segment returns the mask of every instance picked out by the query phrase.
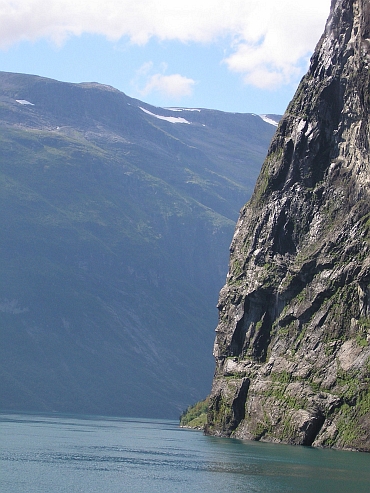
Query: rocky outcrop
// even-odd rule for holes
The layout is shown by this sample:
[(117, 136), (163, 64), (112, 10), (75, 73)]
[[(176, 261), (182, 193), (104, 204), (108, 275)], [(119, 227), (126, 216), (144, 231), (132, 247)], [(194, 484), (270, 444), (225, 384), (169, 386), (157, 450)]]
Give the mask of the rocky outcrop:
[(228, 277), (219, 299), (219, 321), (214, 348), (216, 367), (206, 428), (208, 434), (295, 444), (343, 448), (370, 451), (370, 165), (369, 155), (370, 145), (369, 117), (370, 97), (370, 2), (366, 0), (333, 0), (326, 28), (311, 60), (310, 69), (302, 81), (277, 130), (250, 201), (242, 210), (232, 243)]

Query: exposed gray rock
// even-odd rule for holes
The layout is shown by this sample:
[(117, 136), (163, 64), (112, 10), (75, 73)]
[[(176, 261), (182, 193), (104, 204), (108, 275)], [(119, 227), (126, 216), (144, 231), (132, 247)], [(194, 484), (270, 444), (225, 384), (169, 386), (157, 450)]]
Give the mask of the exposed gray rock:
[(366, 0), (333, 0), (326, 28), (311, 60), (311, 64), (283, 118), (274, 137), (250, 202), (242, 209), (232, 242), (228, 278), (219, 298), (219, 320), (214, 348), (216, 367), (206, 433), (296, 444), (370, 450), (370, 197), (370, 143), (369, 120), (370, 92), (370, 2)]

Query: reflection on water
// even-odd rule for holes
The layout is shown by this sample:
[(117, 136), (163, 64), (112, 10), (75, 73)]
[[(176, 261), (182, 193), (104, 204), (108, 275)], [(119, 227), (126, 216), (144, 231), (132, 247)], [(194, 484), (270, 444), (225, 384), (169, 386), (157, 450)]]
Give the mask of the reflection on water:
[(169, 421), (80, 417), (13, 415), (0, 414), (1, 440), (0, 450), (2, 493), (57, 493), (61, 492), (102, 493), (181, 493), (261, 492), (360, 493), (370, 491), (370, 454), (325, 450), (207, 437), (201, 433), (178, 428), (177, 423)]

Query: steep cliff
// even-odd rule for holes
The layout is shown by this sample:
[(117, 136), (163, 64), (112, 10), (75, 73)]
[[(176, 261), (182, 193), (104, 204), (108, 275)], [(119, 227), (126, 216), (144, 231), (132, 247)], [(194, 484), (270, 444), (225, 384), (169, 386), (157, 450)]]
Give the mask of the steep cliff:
[(219, 299), (219, 320), (214, 348), (216, 366), (206, 433), (225, 436), (307, 445), (370, 450), (370, 201), (369, 118), (370, 94), (370, 0), (333, 0), (326, 28), (311, 60), (311, 64), (283, 118), (274, 137), (251, 199), (241, 212), (232, 243), (228, 277)]

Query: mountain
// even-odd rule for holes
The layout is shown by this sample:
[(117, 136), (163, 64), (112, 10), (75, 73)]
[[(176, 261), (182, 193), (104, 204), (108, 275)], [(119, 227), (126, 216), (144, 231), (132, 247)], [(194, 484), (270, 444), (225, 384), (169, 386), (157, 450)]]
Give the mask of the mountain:
[(2, 215), (0, 308), (1, 330), (0, 368), (2, 385), (1, 408), (9, 410), (56, 412), (176, 418), (185, 407), (205, 394), (212, 380), (213, 364), (210, 348), (217, 316), (217, 294), (225, 279), (228, 250), (240, 208), (251, 193), (276, 125), (277, 117), (273, 115), (230, 114), (206, 109), (158, 108), (128, 97), (114, 88), (93, 83), (71, 84), (34, 76), (0, 72), (0, 153)]
[(370, 153), (369, 111), (370, 107), (370, 6), (369, 0), (334, 0), (326, 27), (313, 55), (308, 73), (303, 79), (274, 136), (251, 199), (241, 211), (232, 242), (228, 276), (219, 298), (219, 320), (214, 350), (216, 365), (206, 432), (210, 434), (285, 443), (370, 451)]

